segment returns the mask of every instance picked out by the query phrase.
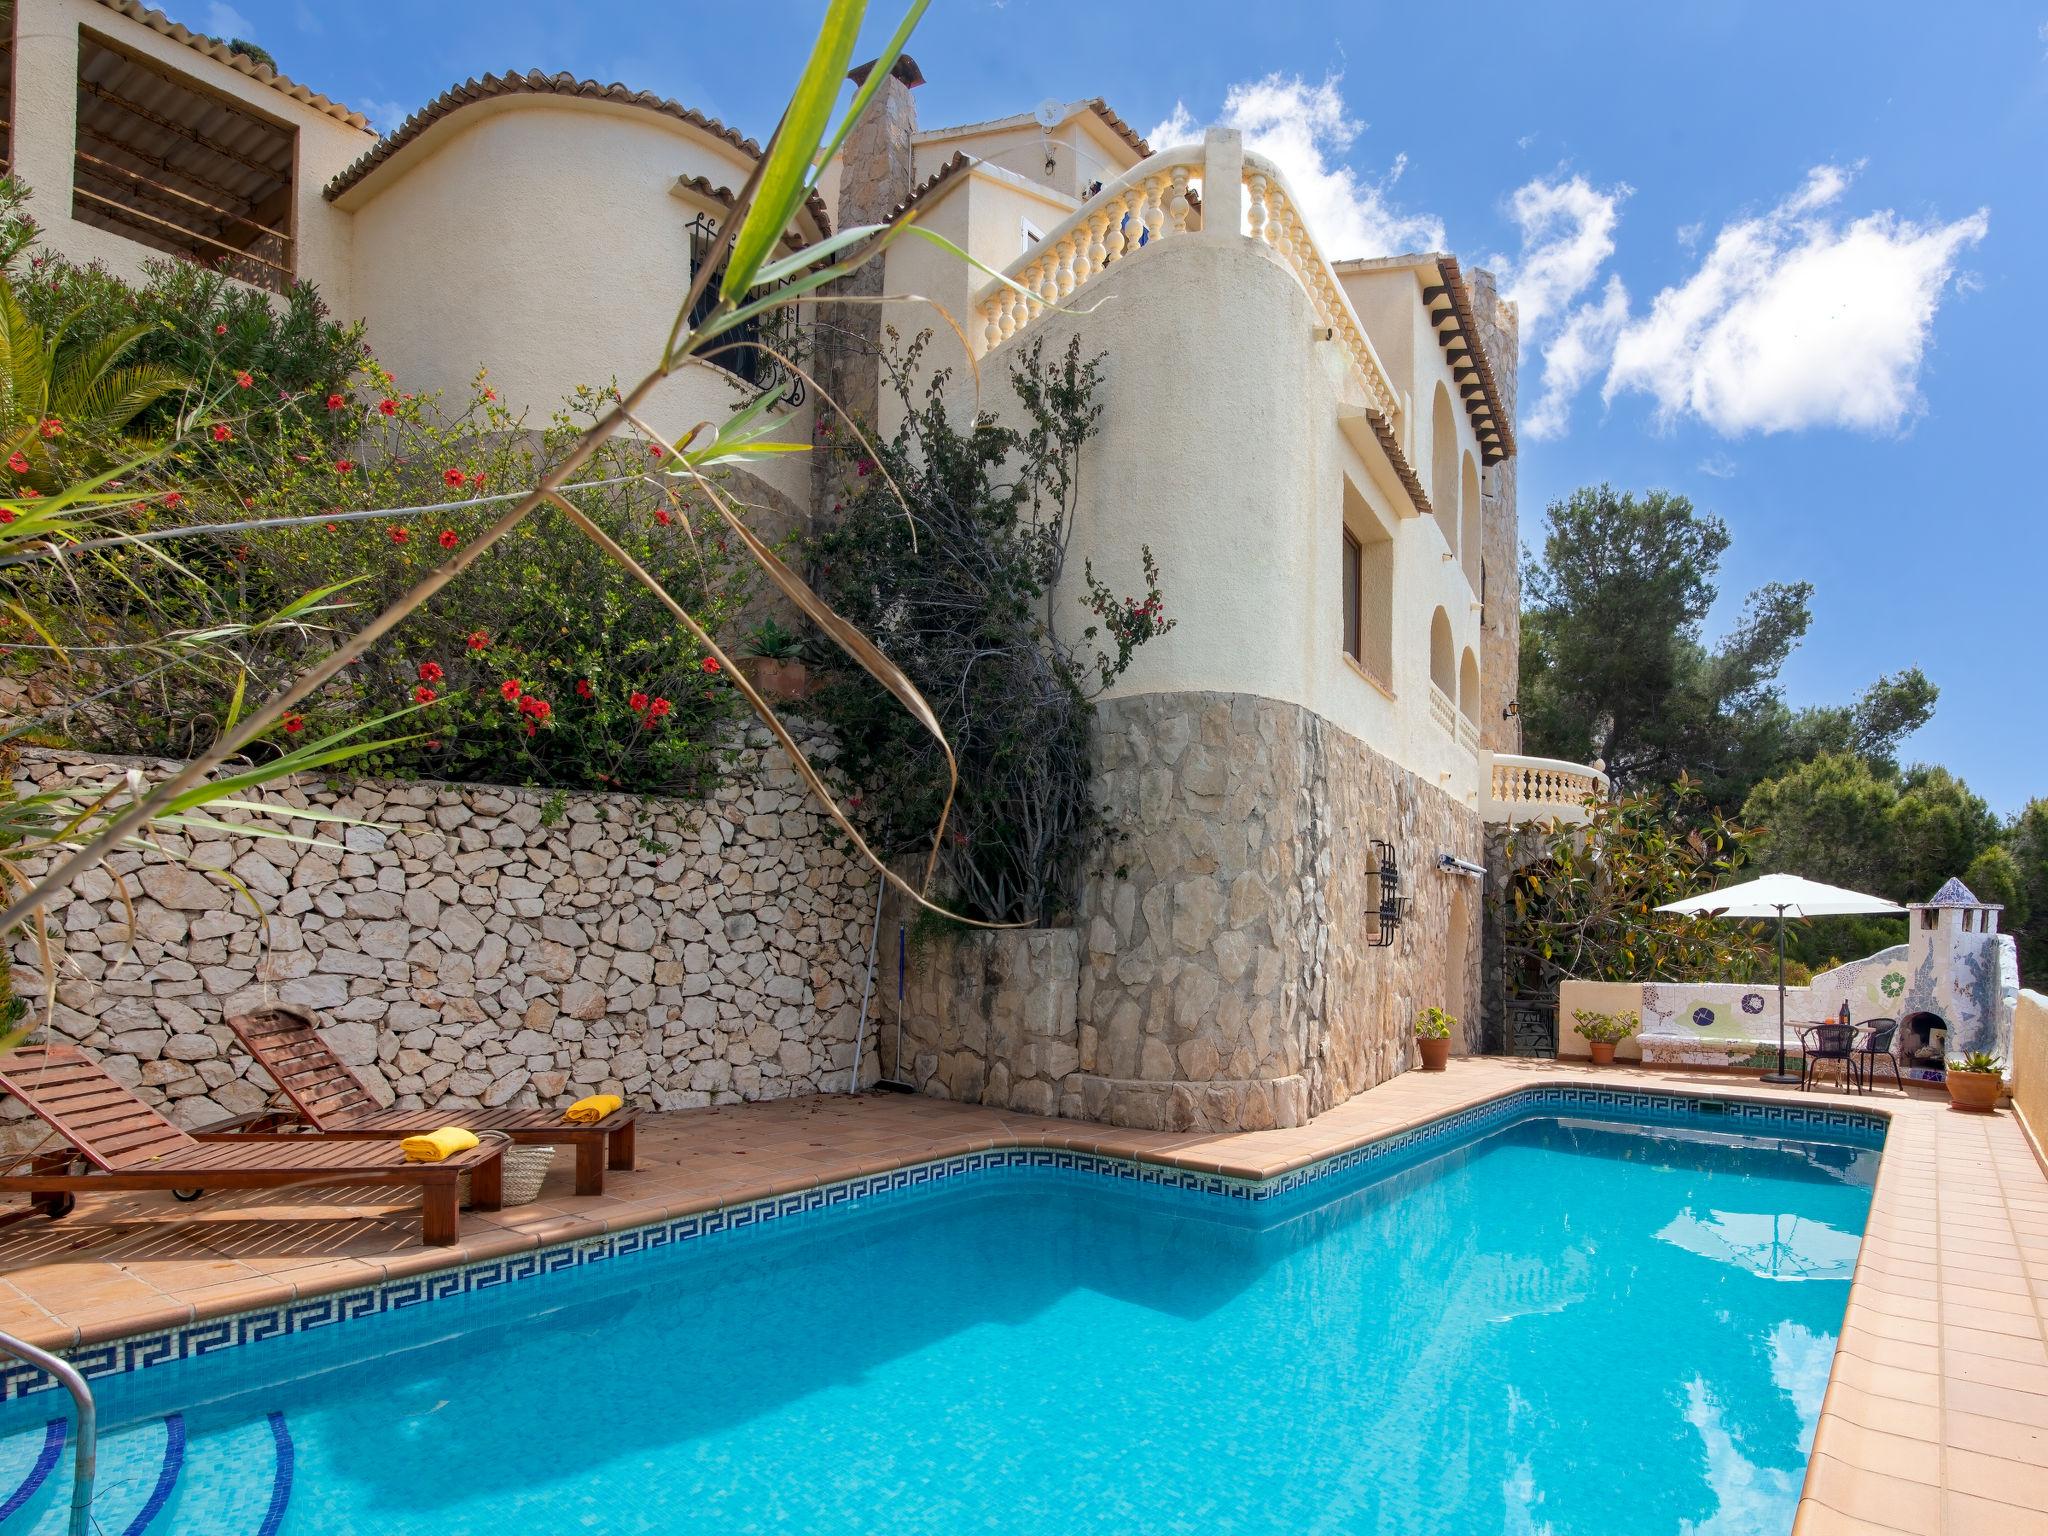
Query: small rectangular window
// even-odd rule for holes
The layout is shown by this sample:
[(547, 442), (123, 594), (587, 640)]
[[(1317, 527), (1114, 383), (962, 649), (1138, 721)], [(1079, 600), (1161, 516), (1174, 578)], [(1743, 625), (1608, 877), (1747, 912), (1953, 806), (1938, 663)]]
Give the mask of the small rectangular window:
[(1361, 660), (1362, 647), (1361, 626), (1362, 546), (1347, 528), (1343, 534), (1343, 564), (1342, 577), (1343, 599), (1343, 650), (1355, 661)]
[(89, 33), (80, 32), (72, 218), (273, 291), (286, 290), (294, 278), (294, 191), (297, 131), (140, 56), (132, 55)]

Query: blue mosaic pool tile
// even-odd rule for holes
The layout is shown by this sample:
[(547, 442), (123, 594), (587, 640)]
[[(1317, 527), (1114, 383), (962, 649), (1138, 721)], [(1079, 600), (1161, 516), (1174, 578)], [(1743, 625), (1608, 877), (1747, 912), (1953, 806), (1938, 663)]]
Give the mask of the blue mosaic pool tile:
[[(518, 1254), (91, 1346), (67, 1356), (87, 1379), (97, 1379), (509, 1284), (719, 1234), (999, 1169), (1051, 1169), (1249, 1202), (1271, 1201), (1314, 1183), (1442, 1142), (1460, 1140), (1535, 1114), (1591, 1111), (1658, 1116), (1682, 1123), (1759, 1134), (1820, 1130), (1872, 1148), (1883, 1145), (1884, 1116), (1852, 1108), (1604, 1087), (1556, 1085), (1517, 1091), (1339, 1153), (1268, 1180), (1255, 1181), (1061, 1148), (999, 1148), (961, 1154)], [(0, 1402), (53, 1387), (54, 1382), (34, 1365), (0, 1361)]]

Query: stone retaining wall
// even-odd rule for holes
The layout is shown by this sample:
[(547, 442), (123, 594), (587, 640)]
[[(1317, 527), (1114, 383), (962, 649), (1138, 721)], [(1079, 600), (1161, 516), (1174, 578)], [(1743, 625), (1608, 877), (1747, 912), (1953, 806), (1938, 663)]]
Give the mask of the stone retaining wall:
[[(364, 825), (290, 824), (295, 832), (339, 842), (326, 848), (268, 838), (194, 835), (187, 859), (121, 851), (49, 909), (59, 962), (55, 1035), (80, 1044), (186, 1125), (260, 1107), (269, 1082), (235, 1047), (223, 1017), (266, 994), (319, 1009), (328, 1039), (381, 1100), (408, 1107), (559, 1103), (592, 1091), (619, 1092), (664, 1109), (848, 1088), (875, 877), (822, 833), (824, 822), (760, 727), (746, 736), (729, 780), (704, 802), (403, 782), (300, 783), (260, 798), (359, 817)], [(123, 764), (113, 759), (26, 751), (18, 783), (106, 782)], [(40, 1002), (45, 992), (32, 939), (13, 947), (17, 993)], [(132, 932), (114, 878), (134, 902)]]

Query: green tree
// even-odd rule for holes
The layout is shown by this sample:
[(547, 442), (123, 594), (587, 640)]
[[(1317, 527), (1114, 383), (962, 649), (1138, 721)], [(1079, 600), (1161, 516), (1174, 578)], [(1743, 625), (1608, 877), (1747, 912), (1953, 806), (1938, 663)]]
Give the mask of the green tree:
[(1527, 573), (1519, 701), (1525, 736), (1531, 751), (1575, 759), (1601, 758), (1620, 790), (1665, 784), (1683, 774), (1703, 783), (1707, 804), (1729, 807), (1742, 799), (1719, 790), (1722, 782), (1758, 773), (1757, 746), (1785, 728), (1776, 675), (1809, 625), (1809, 583), (1769, 583), (1750, 594), (1735, 626), (1712, 648), (1701, 639), (1705, 618), (1719, 595), (1716, 577), (1730, 537), (1720, 519), (1697, 512), (1687, 498), (1657, 490), (1639, 496), (1604, 486), (1581, 489), (1549, 508), (1543, 556)]
[(2022, 923), (2007, 922), (2006, 929), (2015, 933), (2019, 948), (2021, 975), (2039, 986), (2041, 978), (2048, 977), (2048, 797), (2031, 800), (2015, 819), (2008, 833), (2008, 846), (2013, 857)]

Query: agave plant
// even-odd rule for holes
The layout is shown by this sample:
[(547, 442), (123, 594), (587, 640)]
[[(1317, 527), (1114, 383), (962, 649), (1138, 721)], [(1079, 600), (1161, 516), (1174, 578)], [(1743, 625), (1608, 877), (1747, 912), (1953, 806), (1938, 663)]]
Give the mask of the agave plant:
[(146, 454), (151, 444), (131, 434), (134, 422), (153, 405), (188, 388), (191, 381), (173, 369), (153, 364), (129, 364), (122, 361), (150, 327), (145, 323), (114, 331), (87, 346), (68, 343), (64, 323), (48, 334), (23, 310), (10, 281), (0, 274), (0, 460), (6, 460), (8, 494), (18, 496), (29, 490), (46, 496), (78, 472), (105, 468), (107, 463)]

